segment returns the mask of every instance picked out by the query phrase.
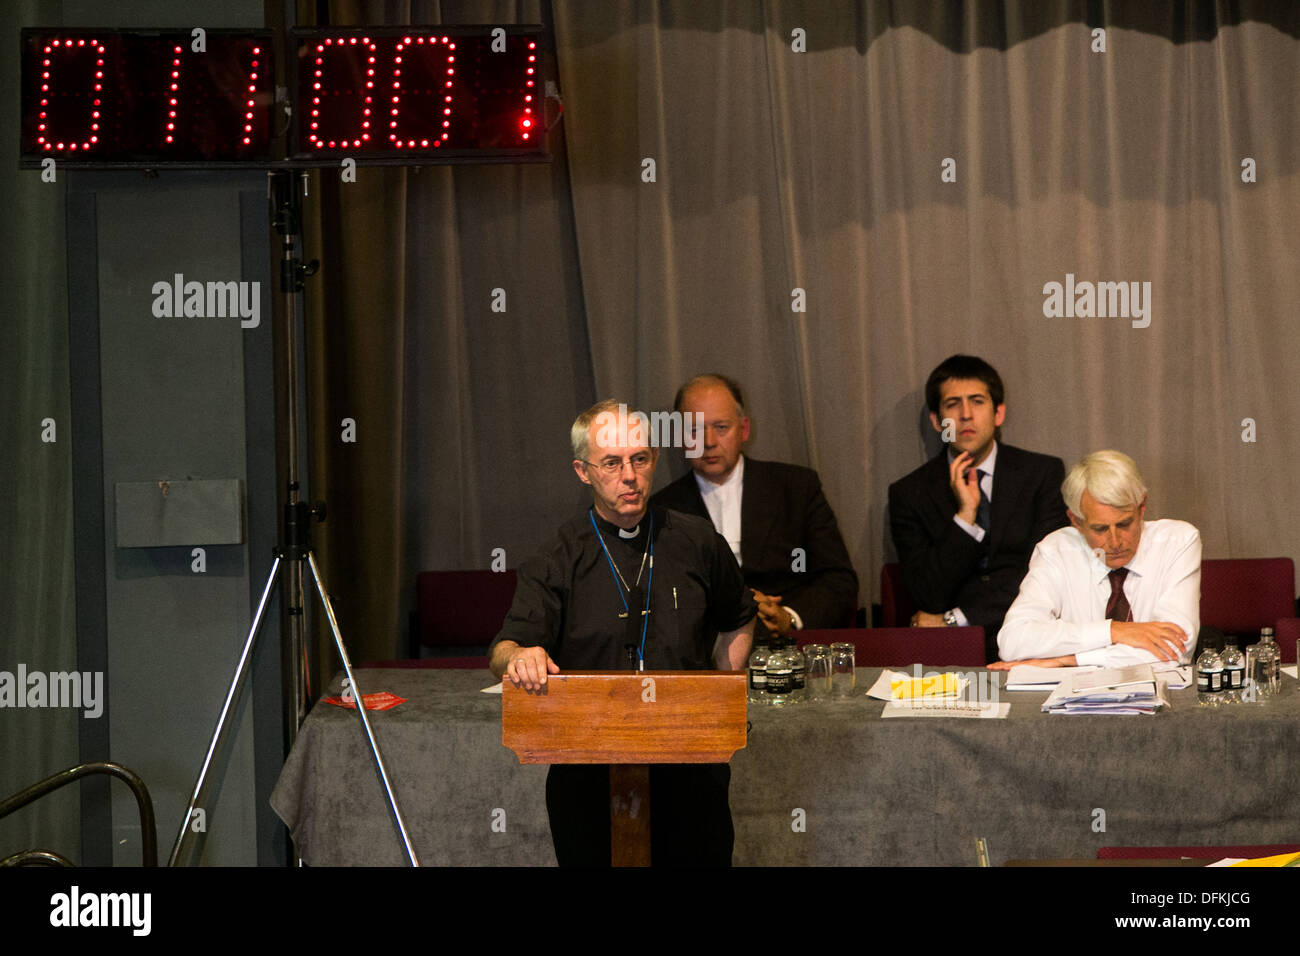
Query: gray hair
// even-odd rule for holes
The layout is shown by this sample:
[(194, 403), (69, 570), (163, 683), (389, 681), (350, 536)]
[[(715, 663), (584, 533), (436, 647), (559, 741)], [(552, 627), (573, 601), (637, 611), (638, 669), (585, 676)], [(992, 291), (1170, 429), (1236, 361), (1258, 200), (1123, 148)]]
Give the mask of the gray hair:
[[(569, 431), (569, 442), (573, 447), (573, 457), (584, 462), (588, 453), (591, 434), (591, 426), (598, 417), (606, 412), (612, 415), (619, 415), (619, 408), (628, 408), (628, 402), (620, 402), (613, 398), (607, 398), (602, 402), (598, 402), (573, 420), (573, 426)], [(632, 412), (628, 412), (628, 418), (632, 417)]]
[(1081, 499), (1085, 489), (1098, 502), (1118, 509), (1137, 509), (1146, 498), (1148, 491), (1134, 461), (1128, 456), (1116, 450), (1101, 450), (1088, 455), (1072, 467), (1061, 486), (1061, 492), (1066, 505), (1076, 516), (1082, 518)]

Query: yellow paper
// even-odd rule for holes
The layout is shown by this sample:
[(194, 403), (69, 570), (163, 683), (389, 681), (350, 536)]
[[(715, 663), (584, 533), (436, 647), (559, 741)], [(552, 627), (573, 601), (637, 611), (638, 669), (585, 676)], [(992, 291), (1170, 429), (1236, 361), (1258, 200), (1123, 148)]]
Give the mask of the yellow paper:
[(927, 697), (956, 697), (959, 687), (957, 675), (949, 672), (920, 678), (908, 678), (890, 681), (891, 692), (893, 699), (911, 699)]
[(1233, 867), (1285, 867), (1300, 857), (1300, 853), (1293, 852), (1266, 857), (1245, 860), (1232, 864)]

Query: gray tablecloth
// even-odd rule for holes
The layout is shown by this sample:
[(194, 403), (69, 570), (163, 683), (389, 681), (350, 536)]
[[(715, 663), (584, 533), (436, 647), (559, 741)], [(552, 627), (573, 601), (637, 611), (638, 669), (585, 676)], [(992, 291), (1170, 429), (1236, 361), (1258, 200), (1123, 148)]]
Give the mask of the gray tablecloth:
[[(1259, 704), (1209, 710), (1197, 706), (1194, 690), (1173, 692), (1171, 710), (1153, 717), (1051, 716), (1040, 712), (1045, 693), (1001, 693), (1012, 705), (1008, 719), (880, 718), (882, 703), (865, 698), (776, 709), (750, 706), (750, 743), (734, 757), (731, 791), (738, 865), (975, 865), (975, 838), (986, 837), (993, 865), (1015, 858), (1086, 858), (1102, 845), (1198, 845), (1300, 842), (1300, 698), (1295, 681), (1284, 676), (1282, 697)], [(500, 742), (500, 697), (479, 692), (493, 682), (485, 670), (368, 670), (357, 673), (365, 693), (387, 690), (409, 700), (391, 711), (369, 712), (416, 852), (424, 865), (554, 865), (544, 802), (545, 765), (522, 765)], [(308, 716), (270, 800), (309, 865), (385, 865), (405, 862), (356, 713), (321, 703)], [(880, 673), (859, 669), (860, 693)]]

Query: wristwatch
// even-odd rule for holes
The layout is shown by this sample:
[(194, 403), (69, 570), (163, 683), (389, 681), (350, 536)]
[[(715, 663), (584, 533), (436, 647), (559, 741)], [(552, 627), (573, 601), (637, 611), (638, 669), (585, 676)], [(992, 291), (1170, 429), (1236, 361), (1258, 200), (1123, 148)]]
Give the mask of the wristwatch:
[(958, 620), (956, 616), (955, 611), (950, 609), (945, 611), (943, 615), (943, 619), (946, 626), (958, 626)]

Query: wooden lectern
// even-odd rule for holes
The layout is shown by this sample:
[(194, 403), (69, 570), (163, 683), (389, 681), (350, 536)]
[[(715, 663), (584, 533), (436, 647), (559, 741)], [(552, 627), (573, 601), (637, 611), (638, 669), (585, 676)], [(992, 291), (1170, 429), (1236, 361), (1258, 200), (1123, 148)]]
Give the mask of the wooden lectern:
[(550, 675), (543, 691), (529, 693), (504, 680), (502, 702), (502, 744), (516, 753), (521, 763), (567, 763), (610, 764), (611, 818), (611, 861), (614, 866), (648, 866), (650, 862), (650, 814), (649, 763), (725, 763), (746, 744), (746, 676), (744, 672), (688, 671), (603, 671)]

